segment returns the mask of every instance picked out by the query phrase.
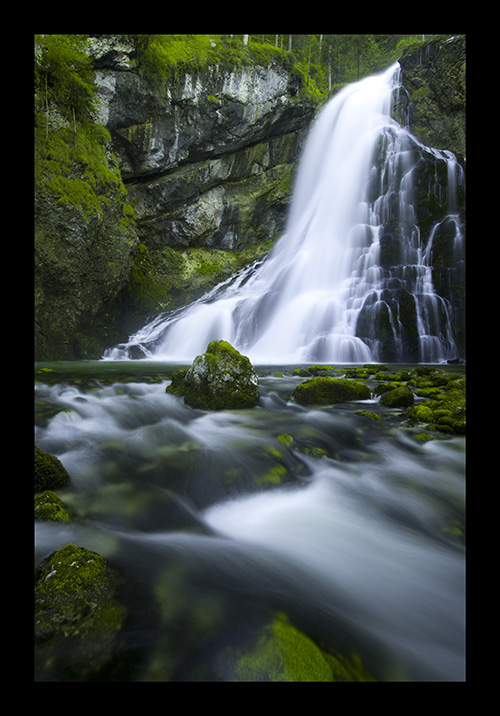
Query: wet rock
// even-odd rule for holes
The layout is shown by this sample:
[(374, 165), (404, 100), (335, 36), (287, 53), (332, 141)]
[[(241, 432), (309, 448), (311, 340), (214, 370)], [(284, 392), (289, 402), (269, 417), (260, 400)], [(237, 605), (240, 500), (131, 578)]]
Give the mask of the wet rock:
[(326, 404), (339, 403), (354, 400), (365, 400), (370, 398), (370, 390), (365, 384), (359, 381), (346, 379), (323, 377), (317, 377), (299, 384), (292, 395), (297, 402), (304, 405), (313, 404)]
[(260, 400), (257, 374), (250, 361), (247, 357), (242, 355), (227, 342), (222, 340), (210, 342), (206, 352), (195, 359), (190, 369), (178, 371), (173, 375), (171, 385), (166, 387), (166, 391), (178, 395), (183, 395), (185, 403), (194, 408), (206, 410), (222, 410), (227, 409), (250, 408), (256, 406)]
[(388, 391), (382, 394), (380, 401), (381, 404), (392, 408), (400, 407), (404, 408), (413, 405), (414, 401), (414, 397), (411, 389), (406, 386), (402, 386)]
[(63, 502), (55, 493), (50, 490), (46, 490), (35, 498), (35, 506), (34, 511), (36, 520), (43, 521), (60, 521), (67, 522), (71, 521), (70, 513)]
[(95, 552), (70, 544), (53, 553), (40, 563), (36, 571), (35, 598), (35, 632), (37, 679), (42, 681), (61, 680), (88, 681), (110, 660), (114, 652), (116, 638), (125, 617), (125, 608), (116, 600), (117, 575), (109, 567), (105, 559)]
[(70, 480), (70, 476), (58, 458), (47, 453), (35, 446), (34, 476), (35, 492), (64, 487)]

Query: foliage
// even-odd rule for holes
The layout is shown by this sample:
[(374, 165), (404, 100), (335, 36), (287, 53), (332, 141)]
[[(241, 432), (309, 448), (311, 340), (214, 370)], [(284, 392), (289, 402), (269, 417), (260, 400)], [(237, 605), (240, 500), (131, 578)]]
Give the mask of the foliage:
[(129, 35), (128, 37), (136, 43), (139, 61), (139, 71), (152, 82), (174, 81), (185, 72), (204, 68), (210, 65), (218, 65), (222, 67), (237, 67), (245, 64), (261, 64), (268, 65), (274, 58), (285, 64), (291, 61), (287, 53), (272, 45), (264, 43), (245, 45), (234, 37), (221, 35)]
[(86, 52), (87, 35), (37, 35), (35, 40), (35, 177), (37, 190), (52, 194), (58, 203), (76, 206), (87, 220), (90, 215), (101, 215), (103, 201), (107, 203), (109, 193), (113, 191), (121, 195), (124, 202), (125, 192), (118, 168), (109, 152), (110, 134), (105, 128), (92, 122), (96, 99), (96, 90), (93, 79), (93, 66), (91, 58)]
[(48, 191), (54, 195), (58, 203), (76, 206), (87, 219), (91, 215), (100, 215), (102, 210), (101, 202), (106, 202), (108, 193), (113, 190), (121, 194), (125, 193), (118, 169), (108, 162), (107, 149), (110, 139), (109, 133), (104, 127), (91, 123), (69, 127), (62, 127), (47, 134), (42, 121), (41, 126), (35, 127), (35, 178), (40, 191)]
[(272, 60), (286, 65), (301, 81), (301, 90), (308, 98), (321, 102), (327, 99), (328, 95), (346, 84), (378, 71), (397, 60), (404, 48), (431, 36), (413, 35), (354, 35), (128, 35), (136, 44), (140, 71), (153, 82), (175, 81), (185, 71), (203, 68), (211, 64), (227, 67), (240, 66), (244, 63), (268, 65)]
[(83, 35), (36, 35), (35, 40), (35, 109), (39, 111), (44, 110), (50, 113), (50, 108), (57, 107), (58, 112), (66, 119), (74, 122), (87, 120), (92, 110), (96, 94), (94, 85), (92, 60), (85, 51), (87, 36)]

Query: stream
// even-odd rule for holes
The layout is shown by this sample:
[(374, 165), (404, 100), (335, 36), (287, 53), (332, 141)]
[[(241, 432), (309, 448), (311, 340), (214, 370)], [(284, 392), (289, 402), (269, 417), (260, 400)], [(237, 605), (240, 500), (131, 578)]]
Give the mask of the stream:
[[(317, 408), (304, 407), (290, 400), (294, 389), (304, 378), (293, 374), (294, 366), (257, 366), (261, 396), (260, 406), (249, 410), (209, 412), (189, 408), (180, 397), (164, 393), (171, 374), (179, 365), (156, 361), (86, 361), (35, 365), (35, 445), (59, 458), (71, 476), (70, 486), (57, 492), (76, 516), (71, 523), (35, 522), (35, 563), (69, 542), (99, 552), (127, 578), (126, 602), (133, 616), (126, 629), (136, 662), (122, 671), (128, 680), (153, 680), (151, 663), (161, 661), (167, 631), (186, 652), (165, 680), (231, 680), (222, 655), (227, 647), (243, 640), (276, 611), (285, 612), (299, 629), (334, 650), (356, 653), (375, 678), (382, 681), (465, 681), (465, 547), (456, 526), (465, 524), (465, 438), (443, 434), (425, 443), (417, 439), (423, 427), (406, 425), (399, 410), (383, 407), (377, 398)], [(213, 616), (207, 638), (191, 644), (188, 625), (201, 623)], [(378, 414), (380, 422), (359, 414), (361, 410)], [(171, 612), (183, 615), (172, 630)], [(459, 364), (445, 369), (464, 372)]]

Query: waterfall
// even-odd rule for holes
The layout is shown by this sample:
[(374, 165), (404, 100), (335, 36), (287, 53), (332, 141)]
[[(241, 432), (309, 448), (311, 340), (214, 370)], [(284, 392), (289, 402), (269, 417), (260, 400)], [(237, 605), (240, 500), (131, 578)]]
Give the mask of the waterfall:
[(430, 160), (436, 171), (444, 164), (446, 181), (429, 178), (428, 192), (445, 192), (455, 231), (455, 243), (461, 247), (461, 230), (456, 208), (456, 185), (463, 180), (454, 155), (424, 146), (391, 116), (395, 102), (400, 101), (401, 71), (398, 62), (385, 71), (345, 87), (325, 105), (311, 129), (301, 161), (285, 231), (266, 260), (245, 269), (188, 306), (176, 312), (158, 316), (127, 341), (104, 354), (107, 359), (125, 359), (140, 352), (145, 358), (188, 361), (203, 351), (212, 339), (226, 339), (257, 363), (406, 361), (438, 362), (455, 357), (457, 350), (453, 334), (452, 305), (434, 290), (432, 270), (433, 240), (438, 224), (424, 237), (415, 211), (415, 176), (423, 159)]

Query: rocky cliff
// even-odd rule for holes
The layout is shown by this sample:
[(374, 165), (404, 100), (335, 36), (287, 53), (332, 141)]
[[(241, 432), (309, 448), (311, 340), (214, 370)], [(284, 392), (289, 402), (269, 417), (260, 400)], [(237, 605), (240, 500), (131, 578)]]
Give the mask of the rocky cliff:
[(404, 81), (410, 100), (408, 121), (411, 131), (427, 146), (450, 150), (461, 160), (466, 154), (466, 41), (464, 34), (450, 37), (438, 36), (413, 48), (409, 48), (400, 60)]
[[(106, 218), (115, 202), (103, 203), (102, 211), (86, 226), (77, 207), (62, 206), (50, 196), (40, 197), (36, 220), (37, 250), (37, 358), (101, 357), (103, 347), (122, 339), (154, 313), (190, 300), (253, 259), (265, 254), (283, 227), (291, 191), (293, 171), (317, 105), (299, 95), (300, 79), (276, 59), (265, 65), (240, 63), (232, 69), (215, 65), (183, 75), (165, 86), (145, 79), (137, 69), (135, 46), (115, 36), (98, 36), (91, 41), (99, 106), (96, 122), (110, 132), (109, 161), (115, 164), (136, 220), (127, 237), (116, 237)], [(121, 286), (107, 287), (112, 272), (120, 273)], [(47, 266), (49, 253), (55, 265)]]

